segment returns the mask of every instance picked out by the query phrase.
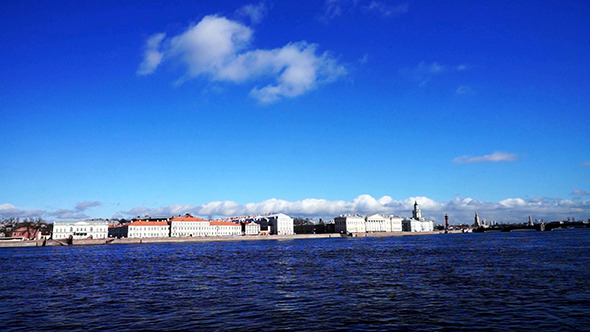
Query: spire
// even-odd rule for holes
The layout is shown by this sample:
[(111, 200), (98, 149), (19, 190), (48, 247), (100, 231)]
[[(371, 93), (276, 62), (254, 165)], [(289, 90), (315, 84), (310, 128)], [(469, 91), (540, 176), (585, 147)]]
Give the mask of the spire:
[(480, 227), (481, 225), (477, 210), (476, 208), (475, 210), (474, 223), (474, 227)]
[(418, 206), (418, 205), (417, 201), (415, 201), (413, 213), (413, 219), (417, 220), (421, 220), (422, 218), (421, 212)]

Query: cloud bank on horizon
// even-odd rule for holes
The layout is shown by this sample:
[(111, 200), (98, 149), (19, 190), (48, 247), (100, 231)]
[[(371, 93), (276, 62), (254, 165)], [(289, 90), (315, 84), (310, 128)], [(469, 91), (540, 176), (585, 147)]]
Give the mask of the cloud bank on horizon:
[[(148, 75), (167, 62), (176, 65), (181, 64), (184, 68), (184, 75), (178, 82), (196, 78), (203, 78), (212, 82), (228, 82), (238, 84), (255, 81), (266, 86), (253, 86), (249, 95), (262, 103), (271, 103), (283, 98), (296, 97), (314, 89), (323, 84), (335, 81), (347, 73), (345, 66), (339, 63), (337, 59), (328, 52), (319, 53), (317, 44), (301, 41), (289, 43), (285, 46), (268, 50), (252, 48), (252, 40), (253, 30), (241, 23), (219, 15), (207, 15), (199, 22), (190, 26), (180, 34), (168, 37), (165, 33), (155, 33), (147, 39), (143, 59), (137, 71), (137, 75)], [(238, 11), (255, 23), (259, 22), (264, 14), (263, 7), (247, 6)]]
[[(377, 199), (369, 195), (361, 195), (350, 201), (317, 199), (312, 198), (296, 201), (290, 201), (272, 198), (261, 202), (241, 204), (233, 201), (215, 201), (197, 205), (185, 205), (175, 204), (156, 208), (152, 207), (140, 206), (124, 211), (117, 212), (112, 218), (129, 218), (148, 215), (153, 216), (173, 216), (188, 213), (209, 218), (270, 213), (284, 213), (292, 216), (332, 218), (341, 214), (352, 213), (367, 214), (378, 213), (410, 216), (415, 200), (419, 203), (425, 216), (439, 222), (443, 219), (444, 214), (449, 214), (453, 223), (471, 223), (476, 208), (480, 217), (501, 222), (524, 222), (530, 214), (536, 219), (553, 220), (562, 220), (569, 217), (584, 219), (590, 215), (590, 199), (582, 200), (589, 193), (577, 188), (572, 194), (575, 199), (539, 198), (528, 199), (510, 198), (495, 202), (487, 202), (469, 198), (457, 198), (443, 203), (424, 196), (411, 197), (401, 200), (395, 200), (388, 195)], [(57, 219), (84, 219), (89, 217), (84, 211), (89, 208), (101, 205), (101, 202), (81, 202), (73, 210), (61, 209), (55, 211), (33, 210), (21, 209), (11, 204), (0, 204), (0, 218), (19, 217), (49, 217)]]
[(57, 209), (53, 211), (48, 211), (39, 209), (25, 210), (19, 208), (10, 203), (0, 204), (0, 218), (12, 218), (10, 217), (29, 218), (42, 217), (68, 220), (71, 219), (87, 219), (91, 216), (85, 213), (85, 211), (90, 208), (102, 205), (102, 203), (98, 201), (83, 201), (78, 203), (77, 203), (73, 209)]

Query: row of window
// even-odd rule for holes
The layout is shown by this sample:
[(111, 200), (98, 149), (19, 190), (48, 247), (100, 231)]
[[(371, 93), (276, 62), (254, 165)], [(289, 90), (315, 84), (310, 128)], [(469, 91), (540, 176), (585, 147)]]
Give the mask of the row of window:
[(135, 228), (147, 231), (151, 231), (165, 229), (167, 230), (168, 228), (168, 226), (133, 226), (133, 228)]
[(166, 234), (158, 233), (131, 233), (130, 232), (129, 237), (166, 237), (168, 236), (167, 232)]
[(172, 229), (175, 230), (198, 230), (207, 229), (209, 228), (208, 224), (207, 226), (199, 227), (191, 227), (173, 226)]
[[(73, 228), (75, 227), (69, 227), (69, 231), (68, 232), (67, 228), (61, 227), (55, 227), (54, 230), (55, 233), (74, 232), (74, 231), (79, 232), (83, 232), (87, 231), (87, 228), (85, 227), (79, 227)], [(99, 228), (96, 229), (97, 232), (106, 230), (106, 228), (101, 229)], [(93, 232), (93, 227), (89, 227), (89, 232)]]
[(64, 234), (53, 234), (53, 239), (63, 239), (68, 238), (71, 234), (75, 237), (88, 238), (91, 236), (95, 239), (101, 239), (106, 238), (106, 234), (93, 234), (81, 233), (77, 233), (69, 234), (71, 233), (68, 233)]

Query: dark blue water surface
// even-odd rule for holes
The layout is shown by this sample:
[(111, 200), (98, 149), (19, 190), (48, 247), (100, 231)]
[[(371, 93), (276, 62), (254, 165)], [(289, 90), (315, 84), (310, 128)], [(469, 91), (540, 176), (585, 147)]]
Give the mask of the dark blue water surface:
[(106, 329), (131, 330), (471, 330), (590, 330), (590, 230), (567, 231), (432, 235), (396, 237), (168, 244), (121, 245), (77, 247), (1, 248), (0, 297), (0, 330), (93, 330)]

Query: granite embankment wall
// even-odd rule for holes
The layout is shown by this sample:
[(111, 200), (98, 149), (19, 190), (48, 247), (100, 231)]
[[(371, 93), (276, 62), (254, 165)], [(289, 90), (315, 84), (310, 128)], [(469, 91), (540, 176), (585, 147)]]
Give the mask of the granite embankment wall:
[[(170, 237), (150, 238), (92, 239), (85, 239), (73, 240), (73, 245), (78, 246), (82, 245), (131, 244), (166, 243), (212, 242), (233, 241), (284, 240), (309, 239), (341, 238), (340, 234), (334, 233), (328, 233), (326, 234), (303, 234), (287, 235), (255, 236), (234, 236), (212, 237), (190, 237), (174, 238)], [(395, 236), (441, 234), (437, 231), (435, 232), (423, 232), (419, 233), (405, 232), (359, 233), (355, 237), (380, 237)], [(30, 240), (28, 241), (4, 241), (0, 242), (0, 247), (42, 247), (44, 240)], [(67, 246), (66, 240), (47, 240), (45, 246)]]

